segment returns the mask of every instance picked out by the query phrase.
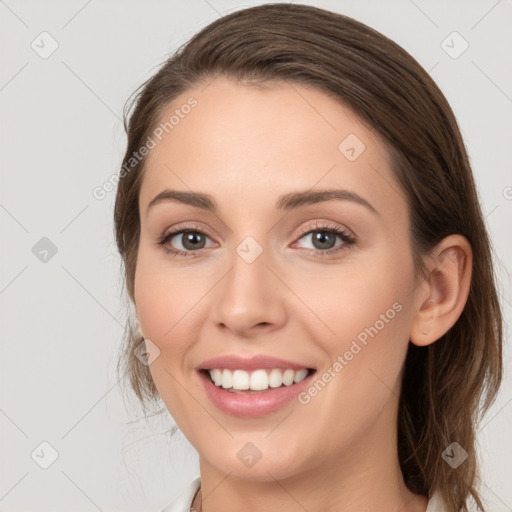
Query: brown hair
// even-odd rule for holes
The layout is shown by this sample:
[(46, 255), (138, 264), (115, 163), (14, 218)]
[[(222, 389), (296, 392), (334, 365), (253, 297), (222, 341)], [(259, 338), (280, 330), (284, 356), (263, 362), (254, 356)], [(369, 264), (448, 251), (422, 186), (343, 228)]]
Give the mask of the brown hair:
[[(123, 175), (119, 182), (115, 206), (115, 225), (118, 248), (123, 260), (127, 291), (134, 301), (134, 280), (140, 228), (138, 201), (145, 159), (133, 163), (132, 158), (155, 128), (165, 108), (179, 95), (196, 85), (221, 74), (247, 83), (285, 81), (317, 87), (348, 106), (386, 142), (391, 158), (391, 165), (408, 203), (411, 219), (411, 242), (416, 262), (447, 235), (460, 233), (470, 241), (474, 258), (469, 298), (458, 321), (440, 340), (425, 348), (410, 343), (405, 363), (398, 415), (398, 454), (405, 482), (411, 491), (429, 496), (438, 491), (450, 512), (466, 511), (470, 494), (482, 511), (483, 507), (476, 487), (477, 463), (475, 428), (481, 417), (495, 399), (502, 378), (502, 319), (494, 279), (491, 250), (467, 154), (454, 114), (442, 93), (424, 69), (400, 46), (371, 28), (348, 17), (310, 6), (286, 4), (273, 4), (249, 8), (224, 16), (203, 29), (166, 61), (160, 70), (140, 88), (133, 102), (135, 106), (130, 116), (125, 111), (125, 127), (129, 140), (123, 163)], [(119, 366), (128, 372), (132, 387), (141, 402), (159, 399), (148, 369), (134, 355), (134, 349), (142, 340), (128, 321), (127, 340)], [(468, 452), (468, 460), (453, 470), (440, 455), (455, 440)]]

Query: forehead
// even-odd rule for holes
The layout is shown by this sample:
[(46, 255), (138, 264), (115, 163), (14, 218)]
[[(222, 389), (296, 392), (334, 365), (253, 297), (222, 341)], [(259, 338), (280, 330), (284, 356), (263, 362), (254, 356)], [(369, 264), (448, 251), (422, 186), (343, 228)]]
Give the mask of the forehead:
[(403, 199), (397, 192), (398, 186), (391, 171), (387, 149), (383, 141), (346, 106), (316, 88), (281, 82), (260, 86), (239, 84), (222, 76), (189, 90), (180, 96), (162, 113), (161, 126), (168, 126), (148, 156), (140, 197), (142, 207), (164, 188), (201, 191), (231, 202), (242, 198), (248, 204), (274, 200), (278, 196), (294, 190), (341, 187), (365, 195), (370, 202), (393, 208), (405, 207)]

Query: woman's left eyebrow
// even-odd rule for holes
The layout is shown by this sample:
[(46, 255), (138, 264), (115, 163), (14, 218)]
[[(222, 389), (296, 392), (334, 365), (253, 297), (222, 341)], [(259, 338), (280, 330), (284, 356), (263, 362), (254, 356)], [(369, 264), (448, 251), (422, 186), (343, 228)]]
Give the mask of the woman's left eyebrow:
[[(315, 204), (328, 201), (339, 200), (354, 202), (365, 207), (374, 213), (380, 215), (378, 211), (365, 199), (356, 193), (347, 190), (339, 189), (329, 189), (325, 190), (309, 190), (289, 193), (281, 196), (276, 203), (276, 209), (288, 211), (302, 206)], [(173, 201), (214, 212), (218, 212), (218, 205), (211, 195), (199, 192), (182, 191), (169, 189), (165, 189), (152, 199), (148, 205), (147, 211), (152, 207), (161, 202)]]
[(378, 211), (365, 199), (356, 193), (347, 190), (339, 189), (329, 189), (325, 190), (311, 190), (289, 193), (280, 197), (276, 205), (277, 210), (290, 210), (301, 206), (314, 204), (334, 200), (350, 201), (356, 203), (365, 207), (377, 215), (380, 215)]

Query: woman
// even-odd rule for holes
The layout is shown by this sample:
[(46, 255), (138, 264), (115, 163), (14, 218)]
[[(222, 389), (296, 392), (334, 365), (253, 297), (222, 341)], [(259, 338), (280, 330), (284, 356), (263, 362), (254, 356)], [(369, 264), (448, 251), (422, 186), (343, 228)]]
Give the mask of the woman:
[(129, 323), (123, 363), (135, 392), (143, 403), (161, 398), (177, 424), (200, 455), (200, 476), (166, 512), (192, 509), (205, 511), (260, 510), (451, 512), (467, 510), (469, 498), (484, 510), (476, 485), (475, 431), (479, 413), (491, 405), (501, 382), (501, 315), (495, 287), (489, 244), (466, 151), (454, 115), (442, 93), (419, 64), (395, 42), (351, 18), (309, 6), (277, 4), (244, 9), (217, 20), (193, 37), (141, 89), (127, 124), (128, 145), (120, 175), (115, 208), (116, 239), (124, 264), (127, 290), (136, 310), (138, 326)]

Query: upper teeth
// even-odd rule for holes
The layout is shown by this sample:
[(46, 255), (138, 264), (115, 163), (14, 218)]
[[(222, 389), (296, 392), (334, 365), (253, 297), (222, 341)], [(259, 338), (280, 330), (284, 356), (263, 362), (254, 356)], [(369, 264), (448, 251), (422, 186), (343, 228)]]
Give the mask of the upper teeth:
[(215, 385), (227, 389), (232, 388), (238, 390), (264, 390), (270, 388), (276, 388), (282, 385), (289, 386), (305, 379), (308, 374), (308, 369), (303, 369), (298, 370), (288, 369), (283, 371), (280, 369), (274, 369), (270, 370), (260, 369), (250, 372), (239, 369), (234, 370), (224, 369), (210, 369), (209, 373)]

